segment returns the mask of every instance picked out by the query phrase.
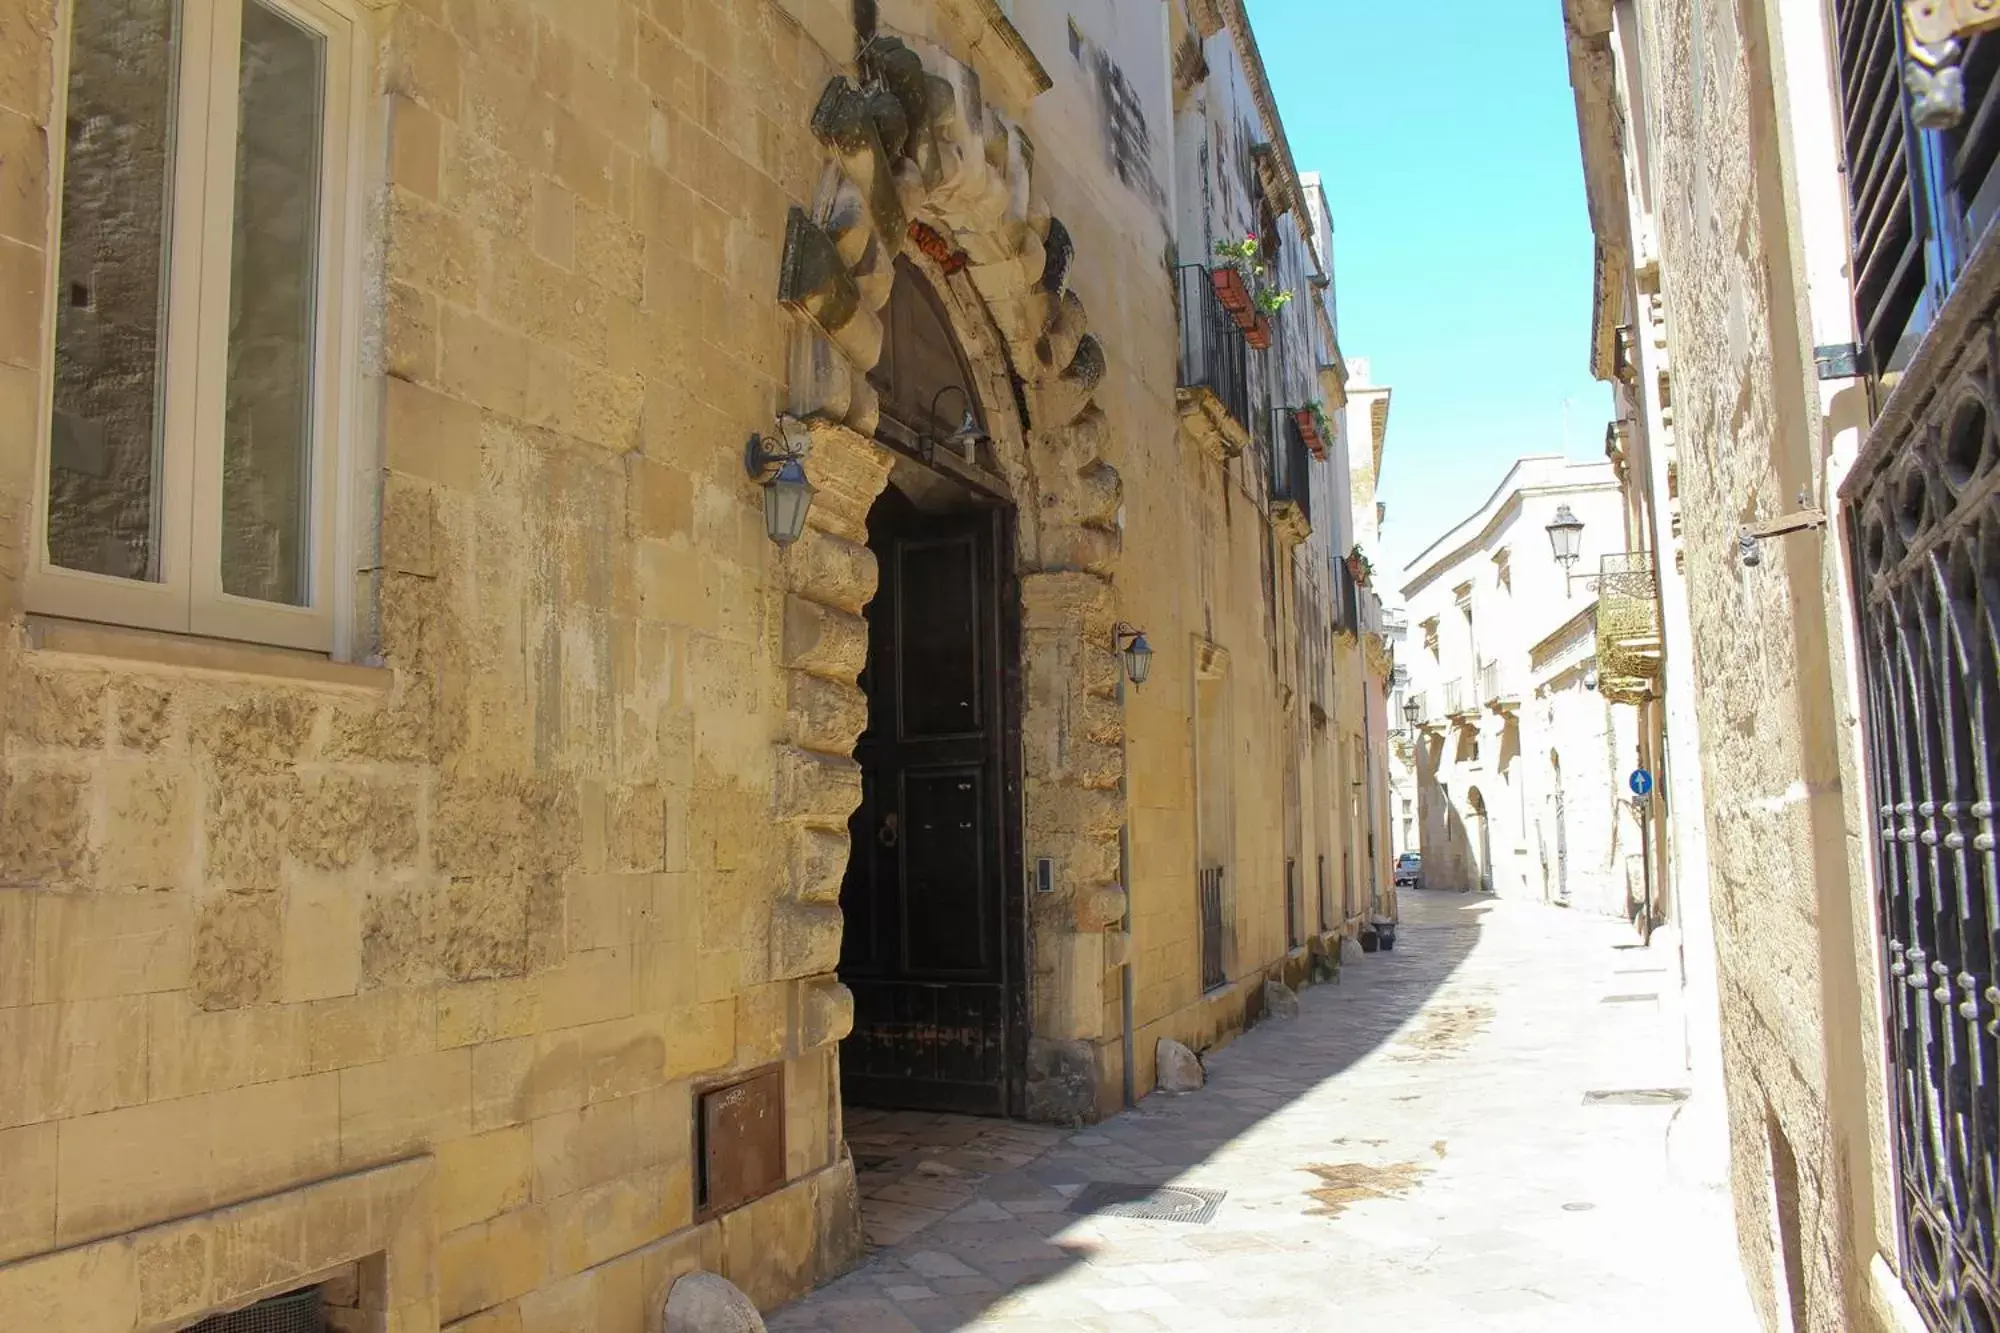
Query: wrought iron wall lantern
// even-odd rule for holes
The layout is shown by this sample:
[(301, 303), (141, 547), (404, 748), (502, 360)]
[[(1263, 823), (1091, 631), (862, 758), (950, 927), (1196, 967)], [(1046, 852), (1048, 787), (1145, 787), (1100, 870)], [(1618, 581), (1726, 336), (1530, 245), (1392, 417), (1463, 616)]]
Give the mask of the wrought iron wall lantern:
[[(988, 439), (977, 419), (969, 392), (959, 385), (949, 384), (939, 390), (931, 401), (929, 415), (932, 421), (938, 421), (937, 405), (949, 393), (957, 392), (966, 404), (960, 426), (942, 442), (969, 464), (977, 466), (979, 461), (978, 450)], [(919, 438), (927, 462), (933, 458), (939, 441), (927, 434)]]
[(1423, 708), (1420, 702), (1413, 697), (1404, 702), (1402, 709), (1409, 728), (1413, 731), (1418, 727), (1422, 717)]
[(1120, 622), (1113, 630), (1114, 650), (1119, 654), (1126, 677), (1136, 687), (1144, 686), (1149, 676), (1153, 651), (1143, 631)]
[(802, 461), (810, 449), (810, 432), (802, 421), (780, 416), (778, 440), (753, 434), (744, 448), (746, 471), (762, 488), (767, 537), (783, 549), (801, 537), (816, 488), (809, 482)]

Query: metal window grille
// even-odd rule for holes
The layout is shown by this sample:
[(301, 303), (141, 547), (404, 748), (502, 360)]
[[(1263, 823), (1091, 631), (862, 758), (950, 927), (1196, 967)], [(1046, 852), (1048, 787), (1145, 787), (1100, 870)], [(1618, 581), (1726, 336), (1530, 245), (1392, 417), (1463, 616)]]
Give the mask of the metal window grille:
[(1200, 871), (1198, 888), (1199, 932), (1203, 986), (1206, 991), (1227, 984), (1227, 975), (1224, 954), (1223, 923), (1223, 867), (1205, 867)]
[(1285, 864), (1285, 893), (1286, 937), (1288, 950), (1300, 946), (1300, 888), (1297, 861), (1288, 857)]
[(2000, 483), (2000, 439), (1988, 401), (1996, 360), (1991, 324), (1975, 329), (1949, 380), (1920, 399), (1919, 420), (1884, 424), (1889, 436), (1870, 441), (1845, 490), (1857, 591), (1866, 761), (1877, 814), (1872, 848), (1878, 878), (1887, 1056), (1897, 1166), (1902, 1278), (1927, 1327), (1941, 1333), (2000, 1327), (2000, 1263), (1996, 1262), (1996, 1211), (2000, 1208), (2000, 980), (1994, 971), (2000, 940), (2000, 852), (1996, 852), (1996, 804), (2000, 804)]
[(320, 1288), (314, 1287), (263, 1300), (243, 1309), (210, 1317), (193, 1326), (187, 1333), (323, 1333), (324, 1327)]

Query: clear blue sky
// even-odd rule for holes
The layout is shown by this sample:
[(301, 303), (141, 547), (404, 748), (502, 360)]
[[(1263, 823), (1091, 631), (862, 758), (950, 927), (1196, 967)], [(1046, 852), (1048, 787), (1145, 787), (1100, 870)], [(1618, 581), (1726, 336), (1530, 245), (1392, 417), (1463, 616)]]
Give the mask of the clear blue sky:
[(1487, 498), (1514, 457), (1564, 451), (1564, 401), (1570, 400), (1567, 454), (1578, 459), (1599, 458), (1612, 399), (1588, 370), (1593, 244), (1585, 205), (1560, 0), (1435, 0), (1427, 6), (1369, 0), (1248, 0), (1248, 7), (1299, 170), (1321, 172), (1333, 215), (1340, 339), (1345, 356), (1369, 358), (1374, 381), (1394, 386), (1380, 494), (1389, 511), (1377, 564), (1399, 587), (1403, 564)]

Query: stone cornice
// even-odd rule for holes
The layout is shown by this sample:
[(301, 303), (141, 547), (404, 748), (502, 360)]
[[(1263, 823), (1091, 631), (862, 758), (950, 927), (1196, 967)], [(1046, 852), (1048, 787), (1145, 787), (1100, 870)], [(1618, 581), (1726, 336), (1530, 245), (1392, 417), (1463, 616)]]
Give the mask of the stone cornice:
[(1277, 157), (1279, 181), (1287, 197), (1287, 207), (1298, 217), (1300, 234), (1316, 271), (1323, 273), (1329, 271), (1319, 254), (1303, 189), (1243, 0), (1213, 0), (1215, 7), (1219, 9), (1242, 61), (1256, 102)]
[(1616, 327), (1625, 315), (1623, 293), (1631, 271), (1631, 241), (1624, 158), (1625, 125), (1618, 92), (1616, 64), (1611, 47), (1612, 11), (1606, 0), (1565, 0), (1564, 9), (1569, 63), (1590, 219), (1595, 241), (1590, 367), (1595, 378), (1609, 382), (1615, 374)]
[(1053, 88), (1052, 78), (997, 0), (969, 0), (970, 5), (977, 10), (984, 19), (988, 29), (1012, 58), (1020, 73), (1037, 94)]

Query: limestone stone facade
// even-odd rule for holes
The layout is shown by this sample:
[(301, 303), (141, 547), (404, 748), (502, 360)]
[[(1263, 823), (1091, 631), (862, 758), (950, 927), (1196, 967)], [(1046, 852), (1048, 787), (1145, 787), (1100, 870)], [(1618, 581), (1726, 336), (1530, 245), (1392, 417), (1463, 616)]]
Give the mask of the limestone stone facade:
[[(1629, 462), (1627, 493), (1662, 560), (1663, 706), (1674, 801), (1706, 812), (1699, 828), (1674, 832), (1695, 1105), (1710, 1084), (1726, 1091), (1728, 1166), (1744, 1269), (1767, 1328), (1917, 1332), (1990, 1323), (1995, 1306), (1992, 1244), (1956, 1227), (1968, 1178), (1991, 1178), (1990, 1151), (1931, 1126), (1960, 1116), (1957, 1088), (1983, 1086), (1986, 1061), (1955, 1034), (1991, 1024), (1988, 932), (1932, 931), (1929, 914), (1990, 922), (1992, 859), (1939, 857), (1914, 896), (1909, 846), (1969, 846), (1949, 825), (1986, 790), (1967, 768), (1883, 762), (1923, 746), (1991, 755), (1992, 730), (1961, 714), (1931, 713), (1936, 741), (1916, 741), (1918, 697), (1862, 686), (1897, 671), (1893, 639), (1867, 627), (1887, 588), (1907, 588), (1914, 617), (1929, 586), (1950, 600), (1952, 622), (1991, 624), (1992, 596), (1949, 583), (1950, 516), (1990, 523), (1992, 492), (1975, 481), (1987, 460), (1950, 473), (1934, 504), (1920, 482), (1955, 411), (1983, 461), (1994, 276), (1985, 219), (1941, 203), (1934, 223), (1912, 202), (1980, 186), (1903, 153), (1961, 130), (1918, 131), (1898, 38), (1906, 7), (1671, 0), (1564, 0), (1599, 277), (1592, 357), (1619, 392), (1613, 454)], [(1997, 674), (1991, 652), (1939, 653), (1953, 697), (1989, 697)], [(1912, 240), (1907, 307), (1878, 279), (1883, 235)], [(1907, 510), (1894, 542), (1854, 540), (1886, 529), (1882, 483), (1894, 462)], [(1889, 152), (1913, 184), (1876, 207), (1860, 194), (1886, 170), (1876, 153)], [(1990, 76), (1968, 63), (1964, 95), (1973, 107), (1991, 90)], [(1941, 268), (1936, 245), (1966, 247)]]
[[(0, 0), (0, 1107), (0, 1326), (100, 1331), (172, 1326), (312, 1285), (348, 1329), (501, 1333), (653, 1326), (677, 1276), (717, 1272), (769, 1307), (841, 1268), (860, 1243), (840, 1072), (858, 1019), (849, 942), (855, 814), (869, 807), (878, 520), (886, 504), (968, 496), (1006, 522), (995, 615), (1004, 1005), (998, 1081), (1013, 1113), (1081, 1121), (1150, 1089), (1161, 1037), (1210, 1048), (1257, 1014), (1267, 979), (1301, 980), (1343, 922), (1315, 912), (1315, 873), (1363, 838), (1331, 815), (1354, 780), (1319, 737), (1344, 725), (1323, 596), (1340, 504), (1319, 503), (1348, 448), (1330, 275), (1240, 3), (1114, 0), (1008, 15), (993, 1), (223, 0), (194, 7), (217, 25), (255, 4), (322, 34), (341, 150), (324, 154), (325, 245), (313, 393), (328, 406), (313, 448), (310, 603), (332, 647), (123, 618), (46, 540), (50, 484), (51, 387), (73, 313), (97, 308), (61, 255), (65, 117), (79, 0)], [(1263, 237), (1282, 305), (1276, 348), (1244, 357), (1258, 420), (1221, 425), (1188, 407), (1175, 270), (1249, 227)], [(932, 303), (981, 434), (962, 466), (891, 428), (898, 282)], [(744, 452), (749, 436), (790, 442), (817, 491), (802, 535), (774, 544)], [(225, 317), (203, 335), (169, 322), (158, 456), (204, 458), (183, 417), (177, 339), (231, 337)], [(1219, 978), (1204, 973), (1200, 870), (1226, 869)], [(1297, 412), (1317, 401), (1328, 416), (1322, 459), (1289, 448)], [(1118, 650), (1142, 629), (1155, 651), (1144, 688), (1125, 682)], [(192, 46), (174, 53), (189, 88), (227, 73)], [(168, 533), (189, 522), (171, 479), (153, 497)]]

